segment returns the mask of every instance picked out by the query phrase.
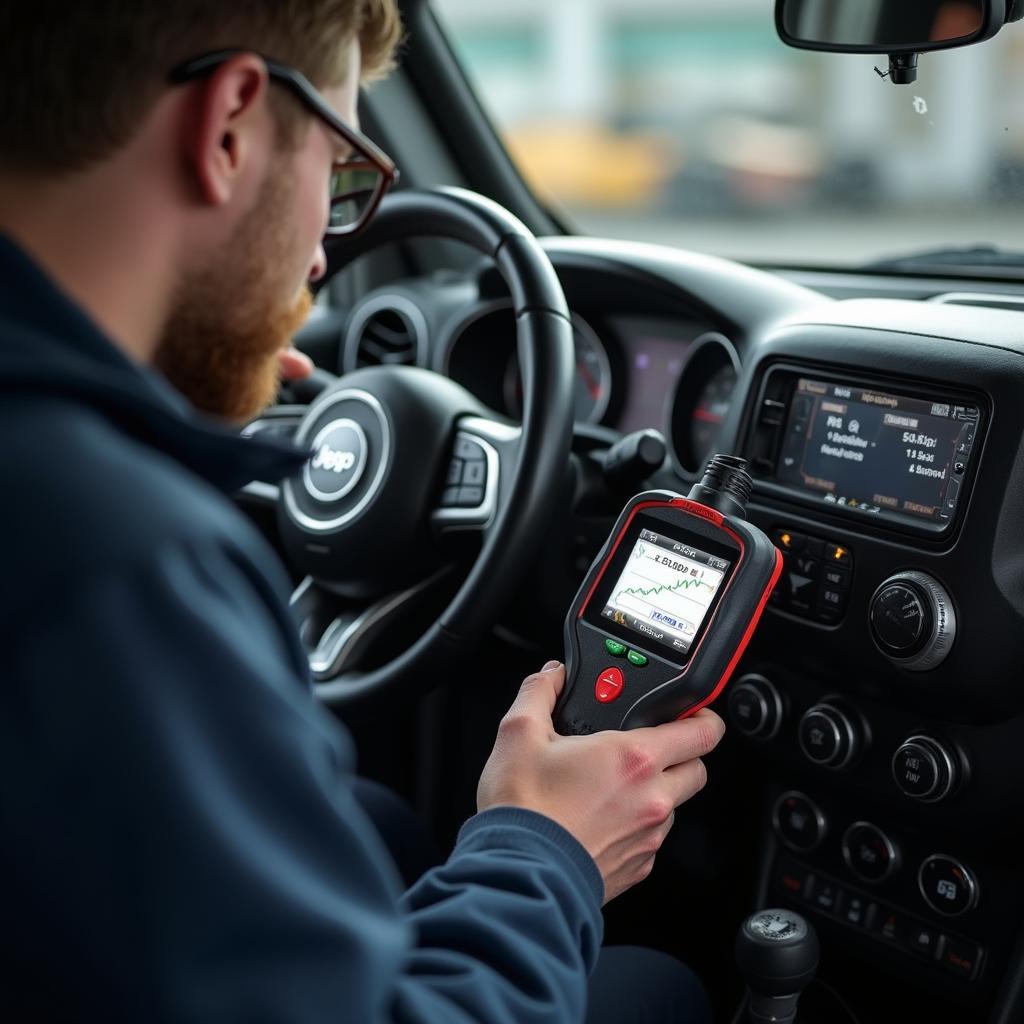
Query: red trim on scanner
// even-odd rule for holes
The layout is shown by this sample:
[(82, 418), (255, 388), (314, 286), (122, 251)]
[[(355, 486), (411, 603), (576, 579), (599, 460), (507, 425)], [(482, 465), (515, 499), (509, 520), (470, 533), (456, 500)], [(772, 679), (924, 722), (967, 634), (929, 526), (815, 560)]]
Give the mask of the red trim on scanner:
[(691, 716), (715, 700), (725, 687), (750, 641), (771, 595), (779, 579), (783, 566), (783, 557), (781, 551), (776, 547), (775, 567), (767, 586), (736, 650), (719, 681), (710, 695), (702, 701), (681, 713), (677, 719), (683, 719)]

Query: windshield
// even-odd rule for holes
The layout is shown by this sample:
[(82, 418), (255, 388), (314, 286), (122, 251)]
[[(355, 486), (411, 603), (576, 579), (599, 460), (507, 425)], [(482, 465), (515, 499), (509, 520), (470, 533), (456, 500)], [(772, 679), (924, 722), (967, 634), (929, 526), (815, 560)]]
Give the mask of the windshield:
[(918, 83), (898, 87), (880, 79), (872, 67), (887, 67), (886, 57), (814, 53), (788, 48), (776, 37), (770, 0), (435, 0), (435, 7), (471, 80), (531, 186), (579, 232), (666, 243), (743, 260), (780, 265), (852, 267), (931, 249), (990, 247), (1024, 250), (1024, 23), (1008, 25), (992, 40), (963, 49), (922, 55)]

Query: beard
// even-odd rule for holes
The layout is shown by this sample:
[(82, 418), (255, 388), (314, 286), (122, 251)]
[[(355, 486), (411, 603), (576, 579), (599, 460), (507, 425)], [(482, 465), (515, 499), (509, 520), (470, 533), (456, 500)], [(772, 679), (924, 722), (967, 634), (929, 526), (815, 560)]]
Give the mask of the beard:
[(250, 419), (274, 401), (280, 385), (278, 357), (309, 314), (313, 298), (307, 286), (297, 296), (288, 287), (294, 277), (281, 267), (280, 253), (293, 251), (289, 236), (290, 191), (286, 175), (270, 175), (253, 209), (246, 215), (231, 241), (202, 266), (184, 271), (154, 359), (155, 367), (199, 410), (240, 424)]

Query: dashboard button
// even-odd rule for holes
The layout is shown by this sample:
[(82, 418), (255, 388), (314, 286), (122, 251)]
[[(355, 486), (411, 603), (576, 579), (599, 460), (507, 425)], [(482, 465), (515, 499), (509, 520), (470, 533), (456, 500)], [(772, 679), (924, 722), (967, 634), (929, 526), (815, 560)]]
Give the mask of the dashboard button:
[(779, 529), (774, 532), (773, 537), (775, 545), (785, 553), (797, 552), (803, 549), (806, 539), (803, 534), (784, 529)]
[(841, 591), (847, 590), (850, 584), (851, 575), (848, 569), (836, 566), (830, 564), (826, 564), (822, 574), (822, 581), (824, 585), (835, 589)]
[(852, 556), (848, 548), (832, 543), (826, 543), (824, 557), (825, 562), (829, 564), (848, 566), (852, 563)]
[(776, 875), (777, 880), (782, 889), (796, 897), (809, 899), (815, 885), (815, 876), (807, 869), (791, 861), (785, 860), (779, 863)]
[(891, 907), (879, 905), (873, 918), (872, 929), (878, 936), (888, 942), (901, 946), (906, 945), (908, 920), (895, 911)]
[(892, 768), (894, 780), (905, 795), (924, 801), (937, 803), (954, 791), (961, 781), (962, 772), (957, 758), (944, 743), (923, 735), (915, 735), (907, 739), (898, 749), (893, 757)]
[(921, 864), (918, 875), (919, 888), (925, 901), (933, 910), (946, 916), (959, 916), (976, 906), (978, 898), (978, 886), (972, 872), (960, 862), (946, 855), (932, 855)]
[(931, 959), (935, 958), (938, 952), (939, 944), (939, 937), (935, 930), (926, 925), (915, 922), (908, 932), (908, 945), (914, 951)]
[(926, 632), (930, 628), (929, 611), (921, 597), (915, 590), (905, 584), (895, 583), (886, 587), (877, 594), (872, 604), (870, 618), (875, 635), (884, 652), (899, 656), (908, 656), (916, 653)]
[(977, 977), (982, 957), (982, 952), (977, 944), (946, 935), (942, 937), (939, 956), (939, 962), (945, 970), (968, 980), (973, 980)]
[(796, 791), (789, 791), (779, 797), (773, 809), (772, 818), (774, 828), (784, 843), (792, 849), (806, 853), (815, 850), (824, 839), (827, 829), (826, 819), (820, 809), (805, 795)]
[(824, 882), (816, 885), (810, 902), (819, 910), (830, 915), (840, 915), (845, 902), (845, 892), (838, 885)]
[(955, 640), (956, 616), (950, 596), (939, 582), (921, 571), (909, 570), (887, 579), (875, 592), (871, 601), (869, 618), (873, 637), (881, 652), (892, 661), (905, 669), (923, 671), (936, 667), (948, 654)]
[(738, 730), (748, 737), (765, 740), (773, 738), (778, 733), (783, 717), (783, 701), (777, 689), (768, 679), (751, 673), (733, 684), (729, 691), (728, 706), (731, 721)]
[(463, 461), (454, 457), (450, 462), (445, 484), (452, 485), (456, 485), (462, 482), (463, 466)]
[(791, 571), (786, 573), (785, 579), (790, 607), (802, 610), (810, 610), (813, 604), (814, 597), (817, 587), (817, 582), (815, 578)]
[(855, 760), (863, 744), (864, 726), (857, 712), (838, 697), (831, 697), (809, 708), (801, 718), (798, 729), (798, 738), (801, 748), (808, 759), (816, 764), (836, 770), (844, 769)]
[(796, 572), (804, 576), (817, 579), (819, 574), (820, 560), (809, 554), (799, 554), (794, 556), (792, 561), (792, 565)]
[(845, 921), (849, 924), (858, 927), (864, 926), (867, 921), (867, 905), (862, 897), (854, 895), (850, 895), (845, 905), (842, 916)]
[(841, 847), (844, 860), (852, 872), (865, 882), (878, 883), (889, 877), (895, 870), (898, 864), (898, 853), (894, 844), (880, 829), (868, 822), (860, 821), (850, 826), (844, 834)]
[(621, 694), (624, 684), (624, 677), (622, 671), (616, 667), (605, 668), (599, 675), (595, 687), (595, 698), (602, 703), (610, 703), (617, 699)]

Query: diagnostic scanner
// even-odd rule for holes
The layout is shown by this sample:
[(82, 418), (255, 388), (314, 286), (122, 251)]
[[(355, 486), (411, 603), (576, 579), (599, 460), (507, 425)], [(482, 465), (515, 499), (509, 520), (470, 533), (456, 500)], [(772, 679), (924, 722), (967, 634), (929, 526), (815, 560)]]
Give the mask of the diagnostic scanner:
[(720, 695), (750, 640), (782, 569), (782, 556), (763, 532), (744, 519), (752, 483), (743, 459), (717, 454), (686, 498), (668, 491), (646, 491), (629, 500), (573, 601), (565, 622), (566, 685), (555, 711), (555, 726), (561, 734), (587, 734), (607, 729), (627, 729), (654, 725), (693, 714)]

